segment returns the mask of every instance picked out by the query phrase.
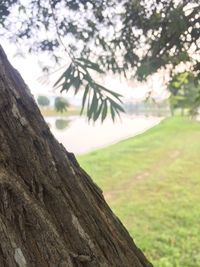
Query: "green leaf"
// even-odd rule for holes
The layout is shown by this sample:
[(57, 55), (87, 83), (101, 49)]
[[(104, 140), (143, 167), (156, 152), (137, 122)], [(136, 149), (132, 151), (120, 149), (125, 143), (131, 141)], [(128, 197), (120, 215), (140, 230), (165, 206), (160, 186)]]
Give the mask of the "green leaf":
[(100, 68), (99, 64), (93, 62), (87, 59), (83, 58), (79, 58), (76, 60), (80, 61), (76, 63), (80, 64), (78, 63), (81, 62), (82, 62), (84, 63), (85, 64), (80, 66), (84, 68), (85, 67), (86, 67), (94, 70), (100, 73), (106, 73)]
[(20, 5), (18, 8), (18, 12), (21, 13), (22, 11), (25, 15), (26, 12), (26, 9), (24, 5)]
[(82, 101), (82, 108), (80, 114), (82, 114), (85, 106), (86, 99), (88, 95), (90, 86), (88, 85), (90, 84), (87, 84), (85, 89)]
[(110, 94), (114, 97), (117, 98), (118, 101), (122, 103), (122, 100), (120, 98), (123, 96), (120, 94), (115, 92), (108, 89), (101, 85), (96, 83), (96, 86), (100, 88), (102, 90), (109, 93)]
[(93, 120), (96, 121), (99, 117), (101, 113), (104, 101), (103, 103), (102, 101), (99, 107), (100, 108), (96, 107), (98, 108), (96, 112), (93, 116)]
[(91, 104), (90, 108), (93, 114), (94, 113), (95, 113), (98, 107), (98, 101), (96, 92), (94, 90), (94, 92)]
[(106, 100), (102, 103), (104, 103), (103, 106), (103, 108), (101, 120), (103, 122), (105, 120), (107, 113), (107, 101)]
[(61, 91), (60, 89), (61, 94), (63, 91), (68, 91), (70, 89), (71, 85), (71, 83), (69, 82), (65, 82), (62, 86)]
[(69, 79), (70, 75), (73, 70), (73, 67), (71, 63), (67, 70), (63, 73), (53, 86), (54, 87), (58, 86), (58, 87), (62, 85), (60, 84), (59, 86), (59, 84), (64, 77), (66, 81)]
[(111, 116), (114, 123), (115, 120), (115, 112), (112, 105), (110, 106)]
[(79, 75), (78, 76), (73, 78), (72, 85), (74, 86), (75, 90), (74, 94), (76, 95), (78, 92), (82, 83), (82, 82)]
[(125, 112), (122, 106), (117, 103), (111, 99), (110, 98), (110, 102), (111, 106), (112, 106), (117, 110), (122, 111), (120, 112)]
[(92, 100), (90, 106), (88, 106), (88, 110), (87, 113), (89, 121), (91, 119), (93, 114), (95, 114), (96, 110), (97, 112), (98, 105), (98, 101), (97, 96), (95, 91), (94, 91)]

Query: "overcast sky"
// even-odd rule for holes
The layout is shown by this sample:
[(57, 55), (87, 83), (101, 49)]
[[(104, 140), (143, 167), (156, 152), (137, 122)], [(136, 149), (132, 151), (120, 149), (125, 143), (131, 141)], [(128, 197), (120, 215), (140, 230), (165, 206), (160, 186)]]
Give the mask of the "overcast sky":
[[(12, 64), (20, 73), (34, 96), (43, 95), (48, 95), (59, 94), (59, 90), (55, 91), (53, 89), (53, 84), (57, 80), (59, 76), (64, 70), (64, 68), (52, 75), (51, 74), (50, 80), (46, 78), (44, 73), (42, 72), (41, 67), (38, 62), (44, 61), (42, 62), (48, 61), (47, 56), (41, 54), (37, 56), (28, 54), (22, 56), (16, 53), (18, 51), (15, 45), (10, 43), (6, 40), (1, 39), (1, 43), (9, 59)], [(156, 98), (160, 98), (162, 99), (166, 97), (167, 93), (163, 86), (163, 76), (159, 74), (160, 75), (155, 75), (149, 79), (148, 83), (141, 84), (135, 81), (127, 81), (118, 77), (114, 76), (108, 76), (104, 78), (101, 82), (104, 86), (110, 89), (118, 92), (123, 95), (125, 99), (140, 100), (144, 99), (149, 90), (153, 90), (152, 96)], [(73, 95), (72, 91), (67, 94), (63, 94), (63, 96), (68, 96), (71, 98)], [(79, 94), (78, 98), (81, 98), (81, 94)]]

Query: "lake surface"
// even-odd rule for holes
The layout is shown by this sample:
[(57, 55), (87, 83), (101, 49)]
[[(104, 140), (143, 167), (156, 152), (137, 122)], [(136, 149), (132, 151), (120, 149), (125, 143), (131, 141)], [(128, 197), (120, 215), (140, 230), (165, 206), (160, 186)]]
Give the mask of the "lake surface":
[(84, 117), (75, 116), (67, 118), (55, 117), (50, 117), (44, 118), (49, 125), (52, 132), (59, 142), (60, 142), (65, 146), (67, 150), (76, 154), (83, 154), (99, 148), (105, 147), (112, 144), (116, 143), (121, 140), (134, 136), (143, 132), (157, 124), (164, 118), (160, 117), (152, 117), (123, 115), (121, 119), (113, 123), (111, 119), (106, 119), (102, 125), (100, 121), (95, 123), (92, 122), (88, 123), (87, 119)]

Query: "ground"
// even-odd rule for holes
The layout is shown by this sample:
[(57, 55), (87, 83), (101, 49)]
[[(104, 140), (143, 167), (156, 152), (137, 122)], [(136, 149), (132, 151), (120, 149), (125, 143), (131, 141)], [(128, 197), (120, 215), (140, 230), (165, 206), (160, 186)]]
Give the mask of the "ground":
[(200, 239), (199, 217), (200, 209), (200, 123), (183, 117), (175, 117), (164, 120), (159, 125), (136, 137), (121, 142), (115, 145), (79, 157), (79, 161), (82, 167), (88, 171), (98, 185), (103, 189), (105, 197), (112, 208), (127, 228), (137, 244), (141, 248), (156, 267), (200, 267), (200, 253), (199, 249)]
[(40, 107), (41, 112), (44, 117), (49, 117), (53, 116), (66, 117), (78, 115), (80, 115), (80, 108), (74, 107), (75, 106), (70, 106), (67, 110), (61, 113), (62, 112), (57, 112), (53, 107), (41, 108)]

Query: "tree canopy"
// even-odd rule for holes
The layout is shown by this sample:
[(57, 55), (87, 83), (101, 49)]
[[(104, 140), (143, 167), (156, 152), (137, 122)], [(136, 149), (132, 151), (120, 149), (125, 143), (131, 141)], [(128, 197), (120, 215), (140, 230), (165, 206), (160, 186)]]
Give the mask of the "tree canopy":
[(170, 97), (170, 104), (172, 111), (172, 112), (177, 108), (181, 108), (183, 113), (184, 113), (185, 108), (193, 116), (197, 114), (198, 106), (199, 108), (200, 96), (200, 87), (199, 85), (195, 85), (194, 79), (194, 75), (188, 72), (181, 72), (183, 73), (178, 73), (174, 75), (170, 82), (169, 86), (169, 90), (171, 94)]
[(165, 68), (172, 78), (181, 69), (192, 73), (196, 81), (200, 79), (200, 54), (199, 50), (200, 42), (200, 5), (198, 0), (137, 0), (133, 1), (127, 0), (51, 0), (47, 1), (41, 0), (28, 0), (25, 4), (19, 0), (5, 0), (0, 2), (0, 23), (4, 26), (1, 34), (5, 34), (12, 41), (19, 44), (23, 42), (28, 48), (29, 52), (36, 53), (46, 50), (56, 63), (62, 62), (58, 52), (62, 48), (65, 52), (66, 61), (70, 59), (69, 65), (55, 85), (60, 87), (62, 91), (69, 91), (72, 87), (76, 94), (80, 88), (84, 88), (82, 109), (86, 108), (89, 119), (96, 120), (100, 115), (103, 121), (109, 108), (113, 119), (123, 110), (120, 103), (121, 99), (119, 94), (109, 90), (96, 82), (94, 73), (102, 74), (109, 71), (143, 80), (149, 75)]

